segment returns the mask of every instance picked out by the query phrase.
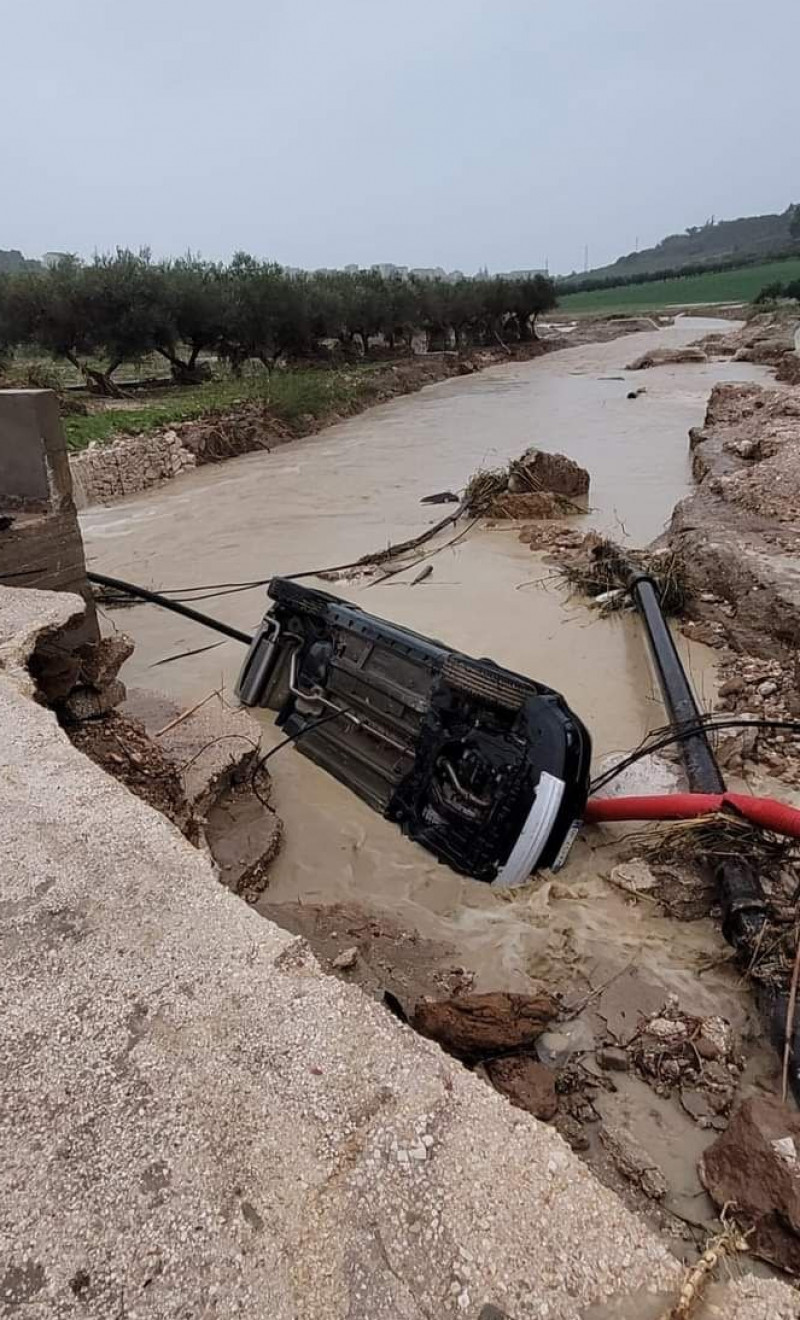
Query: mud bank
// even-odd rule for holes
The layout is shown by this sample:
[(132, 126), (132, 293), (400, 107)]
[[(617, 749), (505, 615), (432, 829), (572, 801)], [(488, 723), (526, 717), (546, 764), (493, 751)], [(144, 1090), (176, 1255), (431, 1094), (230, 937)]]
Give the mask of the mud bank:
[[(718, 384), (711, 394), (703, 425), (690, 431), (694, 493), (675, 508), (668, 539), (684, 563), (692, 635), (718, 648), (722, 709), (776, 719), (795, 718), (799, 714), (797, 657), (800, 638), (800, 386), (800, 361), (794, 348), (796, 319), (762, 314), (728, 335), (713, 334), (700, 341), (708, 352), (726, 360), (770, 363), (779, 383), (769, 386), (750, 384)], [(800, 785), (800, 742), (793, 733), (777, 733), (729, 740), (734, 769), (746, 763), (795, 786)]]

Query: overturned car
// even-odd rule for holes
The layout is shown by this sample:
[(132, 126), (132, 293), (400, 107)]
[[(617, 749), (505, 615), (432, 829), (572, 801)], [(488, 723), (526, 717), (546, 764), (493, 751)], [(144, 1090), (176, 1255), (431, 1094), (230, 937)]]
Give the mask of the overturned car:
[(268, 587), (272, 603), (251, 644), (237, 682), (236, 694), (243, 705), (267, 707), (278, 712), (277, 721), (301, 752), (328, 771), (453, 869), (479, 880), (507, 887), (525, 882), (536, 867), (559, 867), (574, 837), (587, 797), (591, 747), (588, 733), (557, 692), (484, 659), (479, 661), (368, 613), (344, 600), (278, 577)]

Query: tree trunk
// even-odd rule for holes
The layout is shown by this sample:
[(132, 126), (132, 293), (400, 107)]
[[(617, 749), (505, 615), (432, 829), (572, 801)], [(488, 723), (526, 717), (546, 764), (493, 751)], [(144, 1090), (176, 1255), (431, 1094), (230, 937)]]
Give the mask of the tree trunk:
[(70, 363), (82, 374), (86, 383), (87, 389), (104, 397), (124, 398), (123, 392), (112, 378), (113, 372), (121, 365), (121, 360), (114, 360), (105, 371), (90, 367), (82, 362), (73, 354), (69, 352), (64, 355)]
[(365, 358), (369, 355), (369, 334), (363, 329), (359, 331), (363, 347), (363, 353)]
[(172, 377), (176, 384), (187, 385), (200, 384), (206, 377), (207, 373), (197, 367), (197, 360), (201, 350), (200, 345), (192, 348), (188, 363), (169, 349), (159, 347), (155, 350), (170, 363)]

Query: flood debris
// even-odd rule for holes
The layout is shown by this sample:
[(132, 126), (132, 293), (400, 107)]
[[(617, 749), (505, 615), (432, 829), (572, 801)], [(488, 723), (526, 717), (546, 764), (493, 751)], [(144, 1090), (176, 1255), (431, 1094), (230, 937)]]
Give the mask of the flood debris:
[(568, 457), (531, 448), (504, 468), (479, 470), (468, 482), (465, 493), (465, 502), (470, 513), (500, 519), (540, 518), (545, 519), (560, 517), (570, 513), (583, 513), (590, 484), (589, 473)]
[(658, 1320), (688, 1320), (695, 1312), (714, 1274), (726, 1258), (748, 1249), (748, 1234), (742, 1234), (723, 1208), (721, 1219), (723, 1230), (709, 1241), (699, 1260), (693, 1265), (689, 1266), (675, 1302), (663, 1315)]
[(671, 996), (660, 1011), (645, 1018), (627, 1051), (633, 1068), (659, 1095), (668, 1097), (677, 1091), (687, 1113), (703, 1127), (723, 1127), (736, 1095), (744, 1062), (730, 1023), (719, 1016), (698, 1017), (687, 1013), (680, 1008), (676, 997)]
[(627, 365), (626, 370), (631, 371), (646, 369), (662, 365), (675, 364), (703, 364), (708, 362), (708, 356), (700, 347), (657, 347), (646, 352)]
[[(693, 921), (709, 916), (717, 900), (716, 887), (712, 875), (697, 858), (678, 860), (666, 842), (671, 834), (668, 826), (664, 831), (644, 828), (630, 845), (633, 856), (613, 867), (608, 877), (609, 884), (630, 895), (633, 900), (641, 899), (661, 905), (672, 916), (683, 921)], [(682, 838), (680, 831), (672, 831)], [(641, 856), (643, 850), (647, 855)]]
[(745, 1100), (736, 1111), (726, 1130), (702, 1156), (699, 1169), (702, 1182), (718, 1207), (729, 1207), (738, 1224), (749, 1230), (748, 1248), (755, 1254), (793, 1275), (800, 1275), (800, 1115), (772, 1096), (754, 1096)]
[(658, 547), (652, 550), (624, 550), (615, 542), (594, 532), (589, 532), (574, 550), (559, 557), (556, 570), (568, 583), (596, 603), (603, 615), (631, 606), (628, 587), (631, 566), (652, 578), (658, 590), (662, 611), (667, 615), (680, 613), (686, 602), (686, 572), (682, 557), (672, 547)]

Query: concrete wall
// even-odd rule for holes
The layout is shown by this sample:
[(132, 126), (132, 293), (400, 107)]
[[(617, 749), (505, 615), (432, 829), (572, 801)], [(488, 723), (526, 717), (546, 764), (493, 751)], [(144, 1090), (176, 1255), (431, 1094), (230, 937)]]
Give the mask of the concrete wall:
[(98, 635), (93, 599), (87, 582), (84, 549), (73, 499), (69, 462), (55, 393), (45, 390), (1, 390), (0, 395), (0, 513), (12, 521), (0, 531), (0, 580), (4, 585), (69, 591), (81, 595), (87, 606), (84, 618), (60, 639), (61, 646), (93, 641)]

